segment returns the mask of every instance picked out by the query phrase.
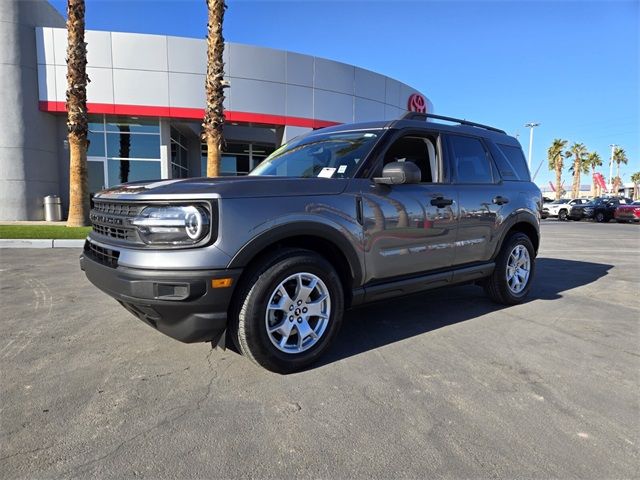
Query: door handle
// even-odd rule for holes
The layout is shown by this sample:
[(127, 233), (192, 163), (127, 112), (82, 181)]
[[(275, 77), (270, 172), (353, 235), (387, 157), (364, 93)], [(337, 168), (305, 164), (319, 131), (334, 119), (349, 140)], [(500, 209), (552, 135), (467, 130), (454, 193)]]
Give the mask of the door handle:
[(454, 200), (446, 198), (439, 196), (432, 199), (431, 198), (430, 204), (439, 208), (443, 208), (443, 207), (452, 205)]
[(509, 199), (505, 197), (501, 196), (497, 196), (493, 198), (492, 202), (497, 205), (502, 205), (508, 203), (509, 203)]

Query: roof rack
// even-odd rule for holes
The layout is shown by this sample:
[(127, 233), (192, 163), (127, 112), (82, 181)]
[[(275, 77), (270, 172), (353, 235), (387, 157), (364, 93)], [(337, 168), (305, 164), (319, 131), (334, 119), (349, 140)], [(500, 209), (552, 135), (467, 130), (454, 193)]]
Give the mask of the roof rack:
[(419, 120), (423, 119), (426, 120), (430, 118), (434, 119), (443, 120), (456, 123), (463, 125), (471, 126), (485, 129), (493, 131), (504, 134), (507, 133), (503, 130), (489, 126), (461, 119), (433, 114), (428, 113), (414, 112), (408, 112), (402, 116), (401, 119), (406, 120)]

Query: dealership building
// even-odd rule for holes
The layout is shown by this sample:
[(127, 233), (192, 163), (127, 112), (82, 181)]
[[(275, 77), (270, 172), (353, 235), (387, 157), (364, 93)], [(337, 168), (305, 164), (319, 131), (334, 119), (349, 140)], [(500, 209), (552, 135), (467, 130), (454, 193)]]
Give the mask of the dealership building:
[[(205, 101), (206, 42), (202, 39), (105, 31), (87, 31), (89, 84), (87, 89), (90, 120), (88, 159), (90, 192), (128, 181), (193, 177), (205, 175), (206, 148), (200, 137)], [(408, 109), (433, 111), (433, 106), (424, 94), (397, 80), (355, 66), (303, 54), (227, 42), (224, 53), (226, 88), (224, 134), (225, 142), (221, 168), (224, 175), (242, 175), (247, 173), (278, 146), (296, 136), (315, 129), (340, 123), (397, 118)], [(37, 220), (43, 218), (43, 196), (60, 195), (65, 212), (68, 199), (69, 153), (66, 138), (65, 94), (66, 90), (66, 34), (64, 18), (45, 0), (4, 0), (0, 7), (0, 220)]]

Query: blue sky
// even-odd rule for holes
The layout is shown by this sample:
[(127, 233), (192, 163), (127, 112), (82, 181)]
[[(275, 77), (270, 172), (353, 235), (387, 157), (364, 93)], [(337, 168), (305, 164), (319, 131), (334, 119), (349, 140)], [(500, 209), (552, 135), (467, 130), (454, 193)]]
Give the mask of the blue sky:
[[(640, 4), (639, 0), (579, 1), (285, 1), (230, 1), (225, 17), (225, 36), (227, 40), (301, 52), (350, 63), (394, 77), (425, 93), (433, 102), (437, 113), (464, 118), (497, 126), (519, 136), (526, 154), (528, 147), (528, 130), (522, 126), (531, 120), (542, 123), (534, 132), (533, 171), (546, 156), (546, 149), (555, 137), (586, 144), (590, 151), (597, 151), (606, 162), (610, 154), (609, 144), (615, 143), (626, 149), (630, 164), (621, 168), (621, 177), (628, 183), (630, 174), (640, 170), (640, 104), (639, 83), (640, 43)], [(206, 33), (206, 0), (133, 0), (125, 1), (87, 0), (87, 29), (165, 34), (203, 38)], [(542, 186), (553, 177), (544, 162), (536, 181)], [(51, 3), (64, 13), (66, 1), (56, 0)], [(607, 164), (600, 169), (608, 179)], [(569, 173), (565, 173), (566, 184), (570, 184)]]

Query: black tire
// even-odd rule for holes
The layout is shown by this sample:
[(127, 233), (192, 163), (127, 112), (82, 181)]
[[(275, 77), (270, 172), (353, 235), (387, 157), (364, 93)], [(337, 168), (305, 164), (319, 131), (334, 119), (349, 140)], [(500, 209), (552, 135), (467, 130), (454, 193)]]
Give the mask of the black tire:
[(599, 223), (601, 223), (608, 222), (608, 221), (605, 217), (604, 213), (602, 212), (597, 212), (594, 217), (595, 221)]
[(558, 216), (558, 220), (561, 221), (566, 221), (568, 218), (568, 211), (563, 209), (559, 211)]
[[(496, 259), (496, 265), (493, 273), (481, 283), (486, 293), (494, 302), (506, 305), (514, 305), (522, 303), (528, 294), (530, 290), (535, 271), (535, 251), (532, 243), (529, 237), (522, 233), (516, 232), (506, 238)], [(518, 245), (522, 245), (527, 249), (530, 260), (530, 265), (529, 276), (526, 284), (523, 290), (516, 294), (509, 287), (506, 276), (508, 259), (511, 253)]]
[[(315, 362), (324, 352), (340, 329), (344, 310), (344, 295), (341, 281), (333, 266), (323, 257), (314, 252), (301, 249), (282, 249), (265, 258), (253, 268), (242, 284), (235, 301), (235, 307), (229, 323), (230, 334), (241, 353), (258, 365), (277, 373), (288, 373), (300, 370)], [(306, 272), (319, 277), (327, 288), (331, 307), (328, 323), (323, 333), (314, 345), (300, 353), (286, 353), (278, 349), (272, 342), (267, 331), (265, 317), (269, 300), (276, 287), (291, 275), (302, 272)]]

